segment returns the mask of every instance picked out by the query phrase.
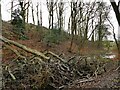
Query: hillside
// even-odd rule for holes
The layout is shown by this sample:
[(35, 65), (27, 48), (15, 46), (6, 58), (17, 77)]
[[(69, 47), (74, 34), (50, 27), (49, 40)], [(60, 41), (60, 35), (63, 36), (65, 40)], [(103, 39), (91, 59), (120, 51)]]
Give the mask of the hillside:
[[(100, 49), (97, 48), (95, 43), (88, 41), (88, 43), (83, 45), (83, 47), (79, 49), (79, 45), (77, 40), (74, 41), (72, 46), (72, 50), (70, 51), (69, 52), (69, 48), (71, 44), (71, 35), (63, 31), (62, 30), (63, 37), (60, 38), (60, 41), (57, 41), (52, 37), (49, 38), (50, 30), (45, 27), (39, 27), (39, 30), (35, 28), (38, 27), (32, 24), (27, 24), (26, 27), (26, 31), (23, 33), (25, 34), (27, 38), (20, 39), (19, 36), (14, 29), (14, 26), (12, 25), (8, 22), (3, 22), (2, 29), (2, 33), (3, 37), (16, 42), (27, 47), (38, 51), (42, 53), (51, 52), (56, 55), (50, 56), (52, 55), (44, 54), (52, 58), (53, 62), (51, 61), (50, 66), (51, 64), (50, 69), (56, 70), (55, 71), (52, 77), (48, 70), (49, 64), (44, 71), (44, 64), (42, 68), (45, 73), (43, 72), (46, 76), (48, 78), (50, 77), (46, 75), (49, 73), (52, 78), (56, 80), (57, 81), (53, 82), (53, 84), (52, 88), (63, 88), (61, 87), (66, 88), (66, 87), (71, 88), (76, 87), (81, 88), (95, 88), (93, 87), (102, 88), (120, 88), (118, 84), (119, 82), (117, 70), (119, 69), (117, 64), (119, 60), (118, 60), (116, 46), (110, 47), (109, 51), (106, 51), (107, 47), (104, 47)], [(20, 54), (28, 59), (28, 61), (25, 61), (25, 63), (35, 65), (29, 62), (29, 58), (33, 58), (34, 60), (35, 55), (33, 55), (13, 45), (10, 45), (12, 48), (10, 51), (9, 44), (7, 48), (4, 42), (3, 45), (3, 54), (2, 52), (3, 58), (2, 57), (3, 63), (3, 65), (8, 65), (11, 69), (11, 71), (13, 67), (13, 73), (17, 76), (17, 74), (19, 78), (19, 74), (14, 73), (14, 69), (17, 68), (21, 70), (16, 62), (18, 58), (18, 57), (12, 50), (16, 50), (20, 52)], [(41, 81), (37, 81), (37, 79), (42, 80), (41, 78), (40, 78), (36, 76), (40, 74), (39, 73), (34, 75), (33, 73), (31, 74), (29, 72), (29, 78), (24, 78), (25, 82), (30, 79), (32, 74), (37, 83), (34, 85), (36, 88), (41, 86), (46, 88), (49, 86), (46, 86), (46, 81)], [(70, 64), (65, 65), (64, 69), (65, 67), (66, 72), (64, 72), (64, 70), (60, 72), (59, 68), (60, 69), (62, 69), (62, 64), (64, 67), (64, 63), (54, 61), (58, 59), (58, 58), (64, 60)], [(57, 78), (57, 73), (59, 73), (63, 76), (58, 76)], [(33, 68), (37, 68), (39, 67), (38, 63), (36, 66), (37, 66)], [(6, 83), (7, 87), (10, 87), (10, 85)], [(9, 75), (6, 71), (5, 74), (9, 76)], [(74, 73), (73, 66), (76, 71)], [(23, 83), (27, 88), (27, 84)], [(63, 79), (63, 81), (59, 80), (56, 79)], [(12, 88), (16, 87), (13, 84)], [(109, 57), (113, 55), (112, 59)], [(19, 63), (22, 65), (23, 61)], [(53, 86), (57, 84), (58, 82), (58, 86)], [(37, 63), (38, 61), (34, 62), (33, 63)], [(70, 74), (74, 76), (69, 76)], [(23, 90), (23, 85), (21, 90)], [(70, 80), (74, 80), (73, 82)], [(70, 69), (71, 71), (67, 70)], [(59, 70), (59, 72), (56, 71)], [(65, 74), (65, 75), (62, 74), (66, 73)], [(54, 56), (57, 55), (56, 57)], [(79, 72), (80, 74), (77, 73)], [(25, 75), (27, 74), (22, 74)], [(67, 79), (64, 78), (66, 77)], [(49, 89), (44, 89), (47, 90)]]

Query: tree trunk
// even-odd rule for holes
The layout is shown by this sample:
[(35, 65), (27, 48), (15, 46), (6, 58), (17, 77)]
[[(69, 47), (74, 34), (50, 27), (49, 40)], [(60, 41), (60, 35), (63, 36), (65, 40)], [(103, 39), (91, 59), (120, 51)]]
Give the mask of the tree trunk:
[(120, 14), (119, 9), (119, 5), (117, 6), (114, 0), (110, 0), (110, 2), (112, 6), (116, 16), (119, 26), (120, 26)]
[[(27, 21), (26, 21), (28, 24), (29, 14), (29, 7), (27, 10), (27, 18), (26, 16)], [(29, 1), (28, 4), (29, 6)]]
[(102, 48), (101, 47), (102, 35), (101, 37), (102, 33), (102, 27), (101, 29), (102, 23), (102, 16), (100, 15), (102, 15), (101, 11), (99, 17), (100, 17), (99, 22), (98, 26), (99, 24), (98, 32), (98, 48)]
[(34, 9), (32, 4), (32, 16), (33, 24), (35, 25), (34, 13)]
[[(119, 9), (120, 7), (120, 0), (119, 0), (118, 5), (117, 7), (115, 0), (114, 2), (114, 0), (110, 0), (110, 2), (112, 6), (116, 16), (118, 23), (119, 26), (118, 27), (119, 31), (120, 29), (119, 30), (120, 27), (120, 13)], [(118, 50), (119, 48), (118, 52), (120, 55), (120, 36), (118, 36)], [(118, 35), (119, 35), (119, 34), (118, 33)]]
[[(92, 38), (92, 42), (94, 42), (94, 32), (93, 30)], [(92, 20), (92, 31), (93, 29), (93, 18)]]
[(37, 24), (39, 27), (39, 10), (38, 9), (39, 5), (36, 6), (37, 10)]
[(53, 1), (51, 1), (51, 15), (52, 21), (51, 19), (52, 29), (54, 28), (53, 24), (54, 26), (54, 21), (53, 23), (54, 19), (54, 15), (53, 11), (54, 13), (53, 6)]
[(40, 24), (42, 27), (42, 5), (40, 1)]
[[(3, 77), (2, 72), (2, 42), (0, 40), (0, 89), (2, 89), (2, 75)], [(3, 30), (2, 29), (2, 22), (1, 9), (1, 2), (0, 5), (0, 30)], [(0, 33), (0, 36), (2, 36), (2, 33)], [(0, 1), (1, 1), (2, 0), (0, 0)], [(0, 31), (1, 32), (3, 31)]]
[(13, 0), (11, 0), (11, 20), (12, 22), (12, 18), (13, 8)]

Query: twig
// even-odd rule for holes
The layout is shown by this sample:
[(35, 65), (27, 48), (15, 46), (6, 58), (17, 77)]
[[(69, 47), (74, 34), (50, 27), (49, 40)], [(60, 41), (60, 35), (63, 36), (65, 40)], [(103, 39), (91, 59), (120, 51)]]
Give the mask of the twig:
[(72, 57), (67, 61), (68, 63), (76, 57), (74, 56)]
[(80, 81), (77, 83), (82, 83), (94, 81), (94, 79), (88, 79)]
[(114, 71), (117, 71), (120, 67), (119, 65)]
[(11, 73), (10, 69), (6, 66), (6, 71), (7, 69), (9, 73), (13, 80), (16, 80), (15, 76)]

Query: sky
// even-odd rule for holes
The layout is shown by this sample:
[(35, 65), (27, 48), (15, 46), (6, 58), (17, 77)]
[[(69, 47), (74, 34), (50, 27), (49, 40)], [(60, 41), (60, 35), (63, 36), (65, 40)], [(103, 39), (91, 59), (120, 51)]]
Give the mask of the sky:
[[(11, 0), (1, 0), (1, 6), (2, 20), (7, 21), (11, 19), (11, 12), (10, 14), (11, 3), (10, 5)], [(49, 23), (48, 22), (48, 13), (46, 5), (46, 0), (33, 0), (32, 1), (34, 5), (34, 6), (36, 6), (38, 1), (40, 2), (41, 1), (42, 3), (42, 8), (43, 22), (43, 26), (48, 27)], [(111, 10), (110, 14), (111, 18), (111, 22), (112, 22), (115, 28), (115, 32), (117, 36), (118, 33), (118, 24), (116, 19), (115, 14), (113, 10)], [(66, 8), (69, 10), (67, 10), (63, 13), (65, 13), (65, 20), (66, 22), (65, 27), (66, 31), (67, 29), (68, 25), (67, 27), (68, 23), (67, 25), (68, 21), (70, 12), (70, 9), (68, 7), (70, 6), (66, 4)], [(30, 13), (29, 17), (29, 21), (27, 22), (32, 23), (32, 14)], [(86, 2), (90, 1), (88, 0), (82, 0), (80, 1)], [(35, 20), (37, 24), (37, 18), (35, 14)], [(69, 2), (71, 0), (64, 0), (65, 2)], [(110, 4), (109, 0), (106, 0), (107, 3)], [(104, 1), (102, 0), (96, 0), (97, 1)], [(114, 39), (112, 38), (114, 37), (110, 36), (111, 39)], [(93, 0), (90, 0), (91, 2), (95, 0)], [(14, 0), (15, 2), (18, 0)], [(114, 0), (117, 1), (119, 0)], [(35, 7), (33, 7), (35, 8), (37, 7)]]

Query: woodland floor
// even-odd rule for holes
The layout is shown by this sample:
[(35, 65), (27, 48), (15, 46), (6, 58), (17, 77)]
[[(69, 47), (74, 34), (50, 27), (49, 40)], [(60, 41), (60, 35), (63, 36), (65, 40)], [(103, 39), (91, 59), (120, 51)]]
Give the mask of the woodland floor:
[[(37, 33), (33, 31), (33, 32), (28, 33), (28, 37), (30, 37), (30, 39), (28, 40), (18, 40), (14, 34), (15, 33), (11, 32), (10, 28), (11, 26), (7, 23), (3, 25), (3, 36), (10, 39), (27, 46), (28, 47), (33, 48), (31, 49), (35, 49), (39, 51), (43, 52), (47, 50), (51, 51), (57, 54), (58, 55), (63, 54), (63, 56), (67, 59), (71, 57), (71, 56), (75, 56), (78, 52), (77, 49), (78, 51), (78, 45), (74, 43), (73, 45), (72, 52), (68, 52), (68, 49), (70, 45), (70, 41), (66, 41), (62, 42), (59, 44), (54, 44), (48, 47), (47, 44), (45, 44), (42, 40), (41, 42), (39, 37), (38, 39), (39, 34), (38, 36)], [(119, 66), (113, 66), (115, 67), (111, 67), (108, 71), (101, 75), (97, 75), (99, 76), (93, 78), (93, 81), (87, 82), (85, 82), (81, 83), (80, 80), (77, 80), (74, 85), (71, 85), (71, 88), (82, 88), (80, 87), (85, 88), (107, 88), (118, 87), (120, 88), (120, 81), (116, 81), (116, 80), (119, 76), (118, 70), (120, 69), (114, 70)], [(82, 54), (92, 54), (96, 53), (97, 49), (96, 49), (91, 46), (84, 48), (81, 50)], [(3, 50), (3, 61), (6, 61), (14, 57), (14, 53), (13, 55), (10, 51), (8, 53), (8, 50)], [(115, 54), (118, 52), (115, 50), (114, 50), (111, 52)], [(114, 57), (116, 58), (112, 58), (111, 60), (115, 60), (116, 61), (118, 57)], [(115, 83), (118, 82), (119, 82), (119, 83)]]

